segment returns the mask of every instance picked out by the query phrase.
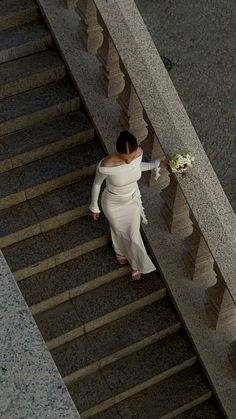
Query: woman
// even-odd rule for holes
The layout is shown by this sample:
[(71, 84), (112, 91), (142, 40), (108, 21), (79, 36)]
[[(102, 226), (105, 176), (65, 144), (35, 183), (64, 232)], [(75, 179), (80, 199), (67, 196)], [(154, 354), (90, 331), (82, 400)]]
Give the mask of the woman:
[(112, 242), (117, 261), (122, 265), (129, 263), (131, 267), (132, 277), (133, 280), (139, 280), (142, 273), (148, 273), (154, 271), (156, 268), (147, 254), (140, 232), (140, 216), (145, 223), (146, 219), (142, 205), (140, 192), (137, 182), (141, 177), (141, 172), (154, 169), (158, 167), (163, 168), (167, 168), (168, 164), (168, 159), (162, 161), (156, 160), (147, 164), (142, 162), (143, 153), (137, 142), (136, 137), (127, 131), (122, 131), (119, 136), (116, 143), (116, 152), (109, 155), (100, 161), (97, 167), (96, 175), (92, 189), (92, 199), (89, 207), (93, 220), (98, 220), (100, 211), (98, 204), (98, 199), (102, 183), (106, 179), (106, 187), (102, 194), (101, 203), (103, 211), (110, 224)]

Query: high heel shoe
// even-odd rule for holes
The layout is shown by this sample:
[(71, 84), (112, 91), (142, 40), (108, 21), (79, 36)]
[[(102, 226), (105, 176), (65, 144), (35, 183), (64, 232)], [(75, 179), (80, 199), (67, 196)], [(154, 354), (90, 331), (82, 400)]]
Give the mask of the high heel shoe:
[(140, 279), (142, 274), (138, 271), (135, 271), (131, 273), (132, 279), (134, 281), (139, 280)]

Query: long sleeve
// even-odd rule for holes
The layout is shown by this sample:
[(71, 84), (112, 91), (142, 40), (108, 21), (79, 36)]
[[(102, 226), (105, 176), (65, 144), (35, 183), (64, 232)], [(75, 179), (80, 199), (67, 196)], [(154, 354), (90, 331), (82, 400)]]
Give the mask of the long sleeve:
[(159, 168), (160, 162), (160, 160), (153, 160), (155, 161), (147, 162), (141, 162), (140, 168), (141, 166), (141, 171), (146, 171), (155, 169)]
[(101, 186), (107, 175), (99, 173), (98, 168), (96, 171), (96, 175), (94, 180), (91, 192), (91, 202), (89, 207), (90, 211), (97, 213), (99, 213), (101, 212), (98, 205), (98, 200), (100, 192)]

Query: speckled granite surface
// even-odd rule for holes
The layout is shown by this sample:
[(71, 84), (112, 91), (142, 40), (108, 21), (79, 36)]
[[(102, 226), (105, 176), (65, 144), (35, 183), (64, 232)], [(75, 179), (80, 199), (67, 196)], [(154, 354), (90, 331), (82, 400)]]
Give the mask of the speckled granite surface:
[(7, 265), (2, 253), (0, 253), (0, 351), (1, 355), (0, 368), (0, 417), (6, 419), (60, 419), (64, 418), (71, 419), (79, 418), (79, 415), (60, 376), (37, 327)]

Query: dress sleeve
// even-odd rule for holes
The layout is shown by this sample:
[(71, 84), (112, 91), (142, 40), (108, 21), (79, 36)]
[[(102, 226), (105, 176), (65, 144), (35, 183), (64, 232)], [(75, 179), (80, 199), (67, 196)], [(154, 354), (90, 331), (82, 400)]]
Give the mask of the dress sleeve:
[(141, 171), (146, 171), (156, 169), (158, 168), (160, 164), (160, 160), (155, 160), (151, 162), (141, 162), (140, 167), (141, 167)]
[(91, 192), (91, 202), (89, 206), (90, 211), (97, 213), (99, 213), (101, 212), (98, 205), (98, 200), (100, 192), (101, 186), (106, 177), (106, 175), (99, 172), (98, 168), (97, 167), (96, 173)]

